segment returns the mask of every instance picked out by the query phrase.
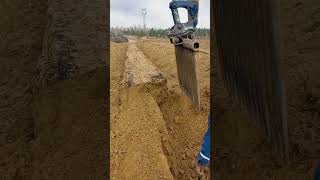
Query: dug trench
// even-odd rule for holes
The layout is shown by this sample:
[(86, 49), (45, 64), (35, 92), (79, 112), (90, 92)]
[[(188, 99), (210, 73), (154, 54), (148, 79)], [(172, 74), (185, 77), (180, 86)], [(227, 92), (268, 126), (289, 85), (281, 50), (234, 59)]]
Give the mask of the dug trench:
[[(200, 148), (202, 137), (205, 132), (207, 123), (206, 118), (208, 112), (204, 107), (198, 114), (194, 109), (190, 101), (185, 97), (177, 86), (177, 81), (176, 77), (169, 76), (167, 69), (159, 64), (154, 63), (155, 57), (160, 54), (154, 53), (149, 57), (143, 53), (146, 52), (144, 47), (140, 48), (143, 43), (147, 46), (153, 43), (146, 40), (145, 41), (116, 44), (111, 44), (111, 73), (119, 72), (110, 80), (118, 83), (122, 78), (120, 86), (118, 84), (118, 92), (111, 96), (111, 100), (117, 98), (115, 105), (119, 110), (111, 109), (111, 174), (114, 179), (128, 179), (132, 178), (145, 179), (152, 179), (156, 178), (167, 179), (193, 179), (197, 176), (194, 171), (194, 167), (197, 154)], [(148, 52), (156, 51), (159, 45), (166, 50), (174, 48), (170, 44), (159, 41), (153, 46), (154, 50)], [(174, 59), (169, 58), (164, 60), (174, 68)], [(118, 53), (118, 58), (115, 49), (122, 46), (122, 53)], [(126, 56), (122, 55), (126, 48)], [(117, 91), (111, 85), (111, 90)]]

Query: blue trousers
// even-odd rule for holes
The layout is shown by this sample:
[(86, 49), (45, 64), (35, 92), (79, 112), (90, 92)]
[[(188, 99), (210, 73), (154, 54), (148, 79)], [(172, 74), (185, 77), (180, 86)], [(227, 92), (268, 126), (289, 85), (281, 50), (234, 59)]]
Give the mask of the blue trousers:
[(320, 180), (320, 164), (319, 162), (315, 170), (314, 176), (314, 180)]
[(211, 126), (210, 124), (211, 118), (209, 113), (208, 118), (208, 128), (206, 134), (204, 135), (203, 142), (201, 147), (201, 151), (199, 153), (197, 158), (198, 162), (199, 163), (203, 165), (208, 165), (208, 164), (210, 160), (210, 126)]

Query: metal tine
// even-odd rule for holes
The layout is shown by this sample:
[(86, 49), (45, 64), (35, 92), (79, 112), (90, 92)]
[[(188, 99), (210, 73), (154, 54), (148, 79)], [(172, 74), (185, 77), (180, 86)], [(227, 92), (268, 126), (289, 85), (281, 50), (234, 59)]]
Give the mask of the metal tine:
[[(252, 46), (251, 47), (252, 44), (247, 42), (248, 50), (247, 60), (245, 63), (247, 64), (249, 76), (248, 80), (249, 82), (248, 87), (249, 85), (249, 95), (251, 107), (252, 115), (255, 120), (256, 124), (260, 127), (261, 127), (261, 123), (258, 110), (258, 106), (257, 97), (258, 95), (256, 91), (257, 89), (255, 88), (257, 80), (256, 79), (256, 72), (257, 68), (258, 60), (252, 60), (255, 56), (255, 52)], [(248, 9), (252, 9), (255, 8), (254, 5), (247, 0), (246, 3), (245, 7), (249, 8), (245, 10), (244, 11), (244, 17), (248, 17), (246, 23), (248, 23), (242, 27), (245, 27), (245, 31), (248, 33), (251, 33), (250, 28), (254, 27), (254, 23), (253, 23), (255, 16), (250, 15)], [(252, 36), (256, 37), (256, 33), (253, 33)], [(256, 32), (256, 29), (253, 31)]]
[(181, 84), (181, 79), (179, 78), (180, 76), (180, 70), (179, 72), (180, 67), (180, 63), (178, 61), (179, 53), (180, 53), (178, 48), (176, 46), (175, 48), (175, 53), (176, 59), (177, 71), (179, 84)]
[[(247, 46), (244, 47), (248, 49), (248, 51), (247, 58), (245, 64), (247, 64), (248, 72), (249, 99), (251, 106), (251, 113), (255, 121), (258, 126), (261, 126), (261, 124), (259, 120), (257, 106), (257, 99), (256, 97), (257, 95), (255, 91), (256, 90), (255, 87), (256, 77), (255, 75), (256, 73), (252, 71), (258, 69), (256, 68), (257, 62), (252, 62), (253, 54), (251, 44), (248, 43)], [(253, 26), (252, 20), (256, 17), (249, 15), (247, 8), (245, 11), (244, 9), (244, 17), (248, 17), (246, 23), (246, 25), (242, 26), (246, 28), (244, 29), (247, 33), (251, 31), (248, 28)], [(251, 3), (248, 2), (248, 0), (246, 2), (246, 6), (244, 7), (248, 7), (250, 9), (254, 8)], [(249, 68), (252, 66), (254, 68)], [(254, 36), (257, 34), (253, 34)]]
[(178, 78), (180, 82), (180, 86), (183, 90), (184, 84), (184, 78), (181, 71), (182, 71), (183, 67), (183, 62), (182, 64), (181, 59), (183, 59), (183, 57), (181, 51), (182, 51), (181, 47), (177, 46), (176, 47), (176, 58), (177, 66)]
[[(197, 90), (197, 77), (195, 76), (192, 77), (194, 83), (192, 87), (194, 96), (195, 107), (198, 108), (198, 99), (196, 95), (198, 93)], [(197, 54), (195, 50), (193, 53), (192, 51), (192, 53), (194, 60), (193, 59), (192, 64), (194, 67), (195, 73), (196, 75), (197, 63), (196, 65), (197, 58)]]
[(195, 70), (194, 83), (195, 81), (194, 88), (195, 94), (197, 94), (196, 99), (197, 107), (199, 111), (200, 109), (200, 96), (201, 94), (200, 89), (199, 68), (198, 64), (199, 58), (199, 53), (200, 52), (196, 51), (192, 53), (194, 53), (194, 58), (195, 58), (193, 62), (194, 64)]
[(190, 91), (192, 94), (192, 98), (195, 106), (197, 107), (196, 96), (195, 85), (196, 87), (195, 74), (195, 66), (194, 61), (196, 60), (195, 58), (195, 54), (190, 52), (190, 50), (188, 50), (189, 58), (188, 56), (189, 60), (189, 69), (193, 68), (192, 73), (191, 72), (189, 73), (193, 75), (191, 77), (187, 76), (188, 80), (188, 83), (190, 83)]
[[(221, 55), (222, 59), (220, 59), (221, 63), (220, 62), (222, 74), (224, 74), (225, 78), (225, 84), (227, 85), (227, 89), (229, 89), (230, 95), (233, 95), (233, 89), (232, 84), (233, 86), (232, 79), (232, 74), (231, 74), (227, 72), (231, 71), (231, 64), (230, 60), (228, 56), (230, 53), (230, 51), (228, 47), (229, 45), (229, 37), (222, 36), (221, 38), (225, 41), (223, 41), (220, 42), (223, 48), (221, 48)], [(226, 9), (220, 8), (224, 10), (222, 11), (221, 12), (220, 16), (224, 19), (229, 18), (225, 15), (228, 15), (228, 9)], [(221, 5), (224, 6), (224, 1), (221, 1)], [(230, 28), (230, 24), (226, 24), (227, 27)], [(218, 26), (217, 24), (217, 28), (220, 28), (219, 24)], [(218, 36), (217, 38), (219, 38)]]
[[(228, 75), (228, 82), (231, 90), (231, 94), (233, 95), (234, 89), (234, 82), (233, 84), (234, 77), (232, 73), (233, 73), (232, 64), (232, 52), (230, 46), (231, 46), (230, 43), (232, 36), (230, 35), (226, 35), (226, 33), (224, 39), (226, 40), (224, 41), (225, 47), (225, 55), (227, 63), (226, 65), (227, 65), (225, 69), (224, 69), (226, 74)], [(233, 17), (229, 17), (230, 15), (230, 9), (227, 9), (226, 7), (224, 15), (224, 19), (227, 20), (231, 18)], [(232, 28), (231, 25), (232, 24), (226, 24), (227, 28)]]
[[(279, 108), (279, 104), (275, 104), (275, 105), (270, 108), (272, 108), (272, 112), (275, 117), (272, 119), (274, 126), (273, 128), (274, 132), (276, 147), (277, 148), (276, 150), (282, 154), (283, 154), (283, 149), (281, 149), (283, 143), (284, 143), (282, 139), (279, 139), (282, 137), (279, 137), (279, 131), (280, 131), (283, 129), (280, 127), (281, 117), (278, 116), (280, 115)], [(274, 89), (278, 89), (278, 88), (275, 83), (275, 81), (278, 79), (274, 76), (276, 76), (275, 72), (272, 76), (271, 87)], [(277, 99), (276, 92), (272, 91), (274, 92), (271, 92), (271, 100), (276, 101)], [(271, 68), (272, 67), (276, 67), (277, 64), (273, 61), (270, 62), (272, 62), (272, 66), (271, 67), (269, 66), (270, 70)]]
[(198, 111), (200, 108), (200, 99), (199, 97), (200, 95), (198, 77), (198, 68), (197, 64), (198, 56), (197, 51), (190, 50), (190, 49), (179, 46), (176, 46), (176, 55), (177, 67), (179, 83), (181, 87), (181, 88), (184, 92), (191, 100)]
[[(250, 65), (250, 48), (246, 48), (248, 47), (247, 42), (243, 42), (243, 45), (241, 51), (246, 54), (243, 56), (239, 56), (242, 58), (242, 62), (244, 66), (244, 70), (246, 74), (246, 93), (247, 101), (246, 103), (248, 108), (247, 108), (250, 113), (249, 114), (251, 118), (254, 122), (257, 126), (258, 125), (258, 121), (256, 117), (255, 118), (256, 113), (254, 110), (255, 107), (254, 106), (252, 92), (252, 82), (250, 78), (251, 78), (252, 74), (249, 67)], [(241, 8), (240, 9), (240, 13), (239, 17), (243, 17), (244, 12), (245, 10)], [(249, 26), (248, 25), (247, 21), (243, 20), (242, 19), (243, 27)], [(244, 28), (241, 30), (243, 31), (242, 33), (248, 29)]]
[(230, 51), (224, 50), (223, 54), (221, 55), (223, 55), (223, 59), (222, 60), (223, 66), (221, 68), (223, 75), (224, 73), (225, 79), (225, 83), (229, 92), (232, 92), (233, 90), (231, 86), (232, 82), (231, 84), (231, 74), (227, 72), (230, 71), (230, 60), (228, 56), (225, 55)]
[(177, 54), (176, 55), (176, 59), (178, 66), (178, 70), (177, 68), (178, 74), (178, 78), (180, 79), (182, 86), (183, 84), (183, 78), (181, 72), (182, 67), (183, 69), (183, 63), (181, 63), (180, 59), (184, 58), (182, 56), (180, 47), (176, 47)]
[[(236, 75), (235, 82), (236, 87), (239, 87), (239, 91), (237, 91), (237, 97), (242, 107), (246, 106), (245, 105), (245, 92), (244, 94), (245, 88), (245, 82), (243, 76), (244, 72), (243, 71), (243, 66), (242, 64), (236, 56), (238, 56), (238, 50), (235, 49), (235, 51), (233, 55), (234, 62)], [(236, 89), (235, 90), (236, 92)]]
[[(181, 64), (182, 68), (181, 66), (180, 72), (181, 70), (181, 74), (183, 85), (182, 83), (183, 87), (184, 91), (185, 89), (185, 93), (187, 93), (188, 92), (186, 88), (186, 77), (183, 73), (183, 69), (184, 70), (186, 71), (188, 60), (189, 59), (185, 59), (185, 54), (183, 52), (183, 48), (181, 47), (179, 47), (180, 51), (180, 56), (181, 58), (179, 60)], [(185, 61), (187, 62), (184, 62)]]
[[(253, 81), (252, 83), (252, 87), (253, 87), (252, 91), (256, 93), (254, 95), (251, 99), (257, 102), (258, 102), (258, 96), (259, 98), (258, 89), (258, 85), (256, 80), (257, 78), (257, 72), (256, 61), (258, 61), (258, 59), (256, 59), (256, 46), (252, 46), (253, 44), (252, 40), (250, 38), (247, 41), (250, 48), (251, 48), (252, 54), (250, 51), (248, 54), (248, 68), (250, 69), (252, 78), (256, 81)], [(247, 33), (250, 33), (252, 37), (251, 38), (256, 36), (255, 24), (251, 23), (249, 23), (249, 19), (248, 17), (254, 18), (250, 12), (248, 8), (245, 9), (246, 15), (246, 20), (248, 21), (247, 28)], [(259, 104), (257, 103), (255, 104), (251, 104), (251, 109), (254, 111), (256, 115), (259, 115), (259, 116), (256, 117), (257, 124), (261, 129), (262, 125), (259, 110)], [(252, 6), (251, 2), (250, 2), (247, 0), (247, 3), (245, 7), (249, 7)]]
[[(196, 96), (196, 101), (198, 110), (200, 110), (200, 87), (199, 76), (195, 76), (194, 77), (194, 81), (195, 83), (194, 88), (195, 94), (198, 94), (198, 96)], [(195, 74), (198, 74), (199, 75), (199, 71), (198, 73), (199, 69), (198, 64), (199, 56), (199, 52), (194, 52), (194, 54), (195, 60), (193, 61), (195, 69)]]
[[(227, 66), (227, 62), (225, 54), (226, 54), (225, 49), (226, 51), (225, 42), (226, 44), (225, 38), (226, 38), (222, 32), (221, 34), (216, 37), (217, 42), (221, 47), (218, 51), (220, 57), (217, 56), (217, 61), (220, 61), (216, 64), (219, 65), (219, 69), (221, 74), (221, 77), (226, 88), (229, 93), (231, 90), (230, 85), (228, 80), (229, 78), (226, 70), (225, 70)], [(220, 14), (217, 15), (223, 19), (225, 19), (224, 14), (225, 14), (223, 6), (223, 1), (220, 1), (220, 3), (217, 3), (217, 8), (221, 11), (216, 11)], [(221, 27), (223, 27), (220, 21), (216, 21), (216, 29), (218, 29)]]
[[(232, 55), (232, 58), (233, 62), (232, 62), (235, 74), (234, 82), (235, 86), (234, 85), (234, 90), (236, 93), (236, 97), (242, 108), (244, 105), (244, 99), (243, 92), (244, 84), (240, 81), (242, 81), (242, 76), (240, 64), (236, 57), (237, 54), (236, 53), (237, 51), (235, 50)], [(237, 91), (236, 92), (236, 87), (239, 87), (239, 90)]]
[[(239, 62), (238, 55), (238, 51), (234, 44), (237, 39), (237, 35), (236, 33), (232, 33), (231, 35), (230, 33), (231, 40), (229, 41), (230, 45), (230, 47), (233, 47), (232, 54), (231, 52), (232, 66), (233, 70), (232, 71), (234, 75), (233, 80), (233, 90), (235, 94), (236, 100), (240, 103), (243, 108), (244, 104), (244, 98), (242, 94), (243, 94), (243, 86), (244, 84), (242, 82), (241, 63)], [(231, 13), (230, 13), (232, 18), (235, 17), (236, 13), (236, 7), (234, 7), (229, 9), (232, 9)], [(239, 87), (239, 91), (237, 91), (237, 87)], [(237, 27), (235, 26), (236, 27), (231, 27), (233, 28)]]
[[(243, 85), (241, 82), (241, 73), (239, 72), (240, 68), (239, 65), (240, 65), (238, 57), (237, 43), (239, 43), (236, 41), (238, 34), (237, 30), (236, 32), (233, 33), (229, 35), (231, 39), (228, 42), (230, 43), (230, 47), (232, 47), (231, 57), (232, 61), (231, 62), (233, 70), (232, 71), (234, 75), (233, 79), (233, 91), (235, 94), (236, 99), (241, 105), (243, 108), (243, 96), (241, 96), (241, 94), (243, 90)], [(234, 6), (230, 9), (231, 13), (230, 11), (231, 18), (236, 16), (236, 6)], [(239, 21), (236, 21), (233, 25), (232, 29), (236, 27), (237, 27), (237, 22)], [(239, 91), (236, 90), (236, 87), (239, 87)]]
[[(280, 149), (279, 149), (281, 142), (280, 143), (277, 134), (278, 129), (277, 124), (277, 117), (280, 115), (276, 113), (275, 108), (276, 99), (274, 99), (274, 97), (272, 89), (274, 89), (273, 84), (273, 77), (272, 77), (274, 73), (271, 73), (271, 79), (269, 75), (266, 78), (266, 82), (267, 96), (266, 101), (267, 99), (266, 105), (268, 106), (269, 114), (270, 120), (269, 118), (270, 124), (270, 126), (271, 130), (270, 130), (272, 142), (274, 148), (274, 152), (277, 153), (282, 153)], [(273, 62), (274, 57), (268, 53), (264, 55), (267, 57), (267, 58), (263, 65), (266, 70), (266, 72), (273, 72), (273, 68), (275, 68), (275, 64)], [(265, 35), (266, 33), (266, 18), (266, 14), (267, 12), (263, 9), (268, 7), (268, 4), (265, 4), (264, 7), (261, 12), (263, 16), (262, 20), (263, 30)], [(270, 45), (268, 41), (265, 41), (265, 47), (263, 48), (268, 48), (271, 53), (273, 49), (270, 49)]]
[(179, 82), (180, 85), (182, 81), (180, 73), (181, 65), (180, 61), (179, 63), (180, 51), (178, 47), (175, 47), (176, 60), (177, 70), (177, 71)]
[[(189, 92), (191, 93), (192, 100), (196, 106), (196, 101), (194, 87), (196, 85), (195, 83), (194, 72), (189, 72), (188, 74), (192, 75), (190, 76), (186, 76), (187, 78), (188, 84), (190, 84), (190, 88)], [(189, 65), (188, 69), (191, 70), (192, 67), (195, 68), (195, 65), (193, 61), (195, 60), (194, 54), (189, 51), (191, 50), (186, 50), (189, 52), (185, 54), (188, 54), (188, 57), (186, 57), (188, 60), (188, 67)]]
[[(229, 92), (239, 100), (238, 102), (247, 106), (249, 111), (256, 117), (258, 123), (265, 133), (272, 144), (272, 148), (275, 153), (280, 155), (282, 159), (288, 156), (288, 143), (287, 124), (285, 114), (283, 97), (284, 98), (282, 86), (279, 73), (279, 58), (277, 32), (275, 32), (276, 25), (274, 17), (275, 12), (273, 12), (276, 0), (264, 1), (249, 0), (240, 2), (233, 2), (238, 6), (227, 6), (232, 0), (216, 2), (218, 5), (215, 12), (219, 12), (216, 18), (216, 29), (219, 41), (220, 51), (220, 58), (222, 56), (221, 69), (225, 84), (227, 84)], [(251, 50), (242, 49), (239, 43), (246, 45), (254, 45)], [(233, 29), (239, 27), (240, 32), (234, 33), (230, 33)], [(240, 35), (244, 36), (249, 40), (245, 41)], [(240, 8), (239, 11), (233, 8)], [(232, 21), (235, 25), (230, 25)]]
[[(266, 130), (267, 128), (266, 134), (268, 138), (268, 139), (270, 142), (273, 136), (272, 131), (272, 118), (270, 118), (270, 114), (269, 103), (268, 104), (269, 98), (266, 92), (268, 92), (272, 91), (268, 83), (271, 80), (267, 78), (270, 77), (266, 74), (269, 72), (273, 72), (269, 70), (271, 69), (265, 69), (268, 67), (269, 61), (271, 58), (269, 54), (270, 53), (264, 53), (262, 57), (265, 57), (264, 62), (263, 60), (261, 64), (262, 76), (264, 77), (261, 77), (262, 82), (264, 82), (262, 90), (264, 109), (263, 108), (264, 116), (263, 116), (266, 126)], [(258, 17), (261, 21), (259, 32), (260, 31), (263, 33), (261, 34), (266, 34), (265, 31), (266, 30), (265, 21), (263, 18), (263, 14), (265, 14), (266, 13), (264, 9), (263, 7), (257, 14)], [(265, 42), (263, 38), (259, 36), (259, 42)], [(264, 48), (266, 48), (266, 46), (261, 47)]]
[(230, 54), (228, 58), (229, 64), (229, 68), (227, 73), (231, 74), (230, 75), (230, 81), (231, 93), (233, 100), (235, 100), (240, 103), (235, 87), (237, 84), (237, 73), (235, 69), (236, 69), (236, 65), (235, 65), (233, 52), (230, 52)]
[(190, 84), (188, 84), (188, 80), (190, 79), (188, 79), (191, 74), (192, 77), (190, 70), (191, 65), (189, 56), (188, 56), (188, 51), (187, 49), (183, 49), (184, 52), (187, 52), (187, 53), (183, 53), (183, 58), (184, 62), (185, 60), (187, 61), (183, 63), (184, 65), (184, 67), (183, 71), (189, 74), (188, 76), (184, 73), (183, 72), (184, 81), (187, 93), (192, 100), (193, 102), (192, 96), (192, 92), (190, 92)]
[[(267, 121), (268, 121), (265, 117), (265, 109), (264, 107), (266, 103), (263, 101), (265, 100), (264, 95), (264, 91), (265, 85), (263, 80), (266, 73), (264, 70), (265, 66), (265, 63), (267, 63), (268, 59), (267, 60), (264, 51), (265, 51), (263, 45), (262, 45), (265, 40), (262, 36), (264, 36), (265, 35), (264, 30), (263, 23), (258, 23), (260, 24), (255, 24), (254, 26), (256, 30), (257, 34), (256, 38), (259, 43), (259, 45), (257, 48), (256, 61), (255, 61), (257, 72), (257, 77), (259, 80), (259, 84), (258, 107), (258, 111), (260, 115), (260, 120), (263, 127), (264, 132), (267, 136), (268, 132)], [(256, 12), (255, 14), (257, 14), (255, 23), (256, 22), (261, 22), (263, 17), (261, 15), (263, 14), (259, 14), (259, 12), (263, 12), (258, 5), (256, 1), (252, 1), (254, 4)], [(260, 57), (259, 61), (257, 58)]]
[[(198, 94), (199, 96), (196, 96), (197, 107), (199, 111), (200, 110), (200, 94), (201, 96), (200, 92), (201, 94), (200, 89), (200, 81), (199, 76), (195, 76), (195, 83), (196, 81), (195, 88), (195, 94)], [(199, 53), (198, 51), (193, 53), (196, 55), (194, 55), (195, 59), (193, 62), (194, 62), (195, 70), (195, 74), (198, 75), (199, 75), (199, 68), (198, 64), (199, 58)]]
[[(248, 59), (247, 53), (242, 49), (243, 45), (243, 43), (241, 33), (242, 35), (244, 31), (243, 28), (243, 24), (247, 18), (244, 18), (240, 16), (241, 8), (240, 4), (236, 8), (234, 16), (239, 18), (238, 22), (236, 27), (239, 28), (238, 34), (237, 37), (237, 42), (240, 43), (242, 43), (237, 46), (238, 47), (237, 50), (238, 64), (240, 72), (240, 84), (238, 85), (242, 86), (242, 90), (240, 95), (243, 96), (243, 106), (245, 107), (249, 107), (248, 109), (249, 111), (250, 107), (248, 92), (248, 72), (247, 68), (248, 64), (245, 62), (249, 60)], [(240, 3), (239, 1), (237, 2)]]
[[(251, 96), (251, 104), (252, 108), (251, 109), (253, 112), (253, 116), (258, 126), (261, 127), (261, 124), (259, 115), (257, 98), (256, 98), (258, 95), (256, 87), (257, 83), (256, 84), (257, 80), (256, 73), (255, 71), (254, 73), (252, 68), (248, 71), (250, 72), (249, 77), (250, 78), (249, 80), (250, 84), (249, 84)], [(249, 58), (247, 59), (253, 59), (251, 58), (255, 57), (255, 51), (249, 50), (248, 55)], [(256, 71), (256, 67), (257, 63), (253, 62), (251, 67), (255, 68)], [(248, 62), (248, 67), (249, 65), (249, 60)]]
[[(230, 74), (230, 80), (231, 94), (233, 99), (239, 103), (242, 103), (239, 98), (239, 95), (236, 89), (236, 87), (238, 87), (239, 78), (239, 74), (237, 70), (238, 69), (235, 58), (235, 51), (233, 47), (234, 47), (235, 34), (233, 33), (227, 35), (227, 42), (226, 40), (228, 51), (228, 60), (229, 64), (228, 68), (227, 73)], [(231, 8), (227, 10), (229, 11), (227, 14), (226, 18), (228, 18), (227, 21), (228, 21), (233, 18), (234, 9), (230, 7)], [(235, 28), (230, 24), (229, 27), (231, 29)]]
[[(256, 44), (254, 44), (252, 55), (250, 59), (250, 68), (253, 74), (255, 80), (253, 85), (255, 93), (255, 95), (254, 99), (256, 102), (255, 106), (254, 108), (257, 113), (258, 117), (257, 118), (259, 126), (264, 130), (265, 126), (263, 121), (262, 114), (263, 112), (261, 107), (263, 103), (261, 101), (261, 85), (259, 80), (258, 82), (260, 71), (261, 73), (260, 69), (259, 62), (263, 60), (258, 58), (261, 57), (261, 54), (259, 54), (259, 46)], [(254, 21), (250, 24), (249, 24), (251, 29), (252, 37), (250, 38), (254, 38), (256, 40), (258, 33), (257, 24), (255, 24), (256, 20), (256, 17), (252, 17)], [(248, 5), (253, 6), (254, 6), (253, 2), (249, 0)], [(251, 39), (251, 41), (255, 41), (253, 40)], [(249, 9), (246, 10), (249, 11)]]

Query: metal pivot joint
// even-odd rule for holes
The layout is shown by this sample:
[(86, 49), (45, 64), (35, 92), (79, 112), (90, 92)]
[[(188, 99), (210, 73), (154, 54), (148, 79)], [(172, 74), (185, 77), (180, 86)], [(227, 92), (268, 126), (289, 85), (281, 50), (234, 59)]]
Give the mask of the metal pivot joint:
[[(173, 18), (174, 24), (174, 25), (170, 30), (168, 34), (169, 39), (170, 37), (170, 42), (175, 45), (182, 45), (184, 40), (187, 39), (191, 39), (191, 40), (195, 39), (195, 37), (194, 32), (198, 22), (198, 1), (190, 0), (173, 0), (170, 4), (169, 6), (171, 10)], [(182, 23), (181, 23), (178, 11), (178, 8), (183, 8), (187, 9), (188, 13), (188, 22)], [(195, 46), (197, 49), (199, 44), (195, 42), (196, 46)]]

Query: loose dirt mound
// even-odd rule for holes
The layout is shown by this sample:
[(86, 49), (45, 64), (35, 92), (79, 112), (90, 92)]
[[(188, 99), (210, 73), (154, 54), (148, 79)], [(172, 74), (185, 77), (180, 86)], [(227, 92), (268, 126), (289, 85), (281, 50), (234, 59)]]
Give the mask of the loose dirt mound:
[[(201, 83), (202, 87), (202, 109), (200, 113), (195, 112), (190, 101), (183, 95), (178, 86), (174, 54), (174, 47), (167, 41), (157, 40), (148, 40), (146, 39), (137, 43), (129, 43), (129, 45), (126, 58), (123, 52), (117, 54), (115, 49), (120, 46), (111, 45), (111, 71), (117, 72), (122, 71), (123, 73), (122, 87), (118, 86), (120, 93), (110, 98), (115, 99), (118, 95), (118, 111), (111, 110), (111, 159), (112, 165), (111, 172), (116, 179), (125, 179), (131, 177), (135, 177), (139, 179), (153, 179), (157, 178), (168, 179), (191, 179), (195, 176), (194, 167), (197, 154), (200, 148), (201, 142), (207, 126), (207, 116), (209, 109), (209, 95), (208, 91), (209, 87), (209, 70), (203, 70), (209, 67), (209, 60), (206, 54), (203, 55), (202, 61), (207, 63), (207, 67), (202, 67), (203, 72), (201, 74), (202, 80), (208, 80)], [(120, 77), (114, 76), (111, 81), (111, 84), (120, 84)], [(124, 62), (124, 58), (126, 63), (119, 63), (120, 61)], [(207, 78), (204, 77), (207, 72)]]

